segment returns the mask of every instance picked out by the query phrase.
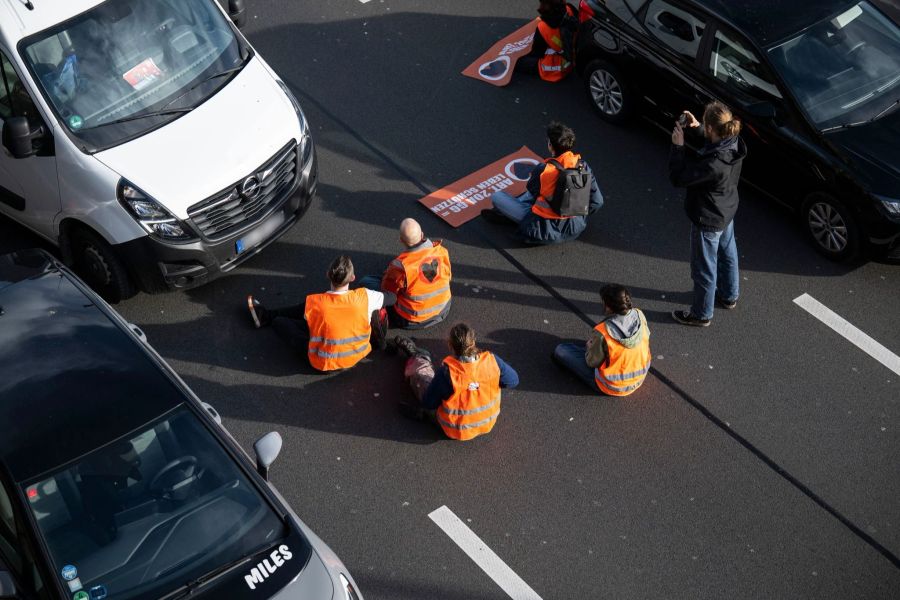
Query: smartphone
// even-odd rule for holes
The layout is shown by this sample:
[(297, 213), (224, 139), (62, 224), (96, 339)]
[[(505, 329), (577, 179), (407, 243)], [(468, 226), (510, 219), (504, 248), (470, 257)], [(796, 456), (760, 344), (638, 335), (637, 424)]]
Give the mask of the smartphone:
[(677, 119), (677, 123), (683, 128), (687, 127), (691, 121), (686, 113), (682, 113)]

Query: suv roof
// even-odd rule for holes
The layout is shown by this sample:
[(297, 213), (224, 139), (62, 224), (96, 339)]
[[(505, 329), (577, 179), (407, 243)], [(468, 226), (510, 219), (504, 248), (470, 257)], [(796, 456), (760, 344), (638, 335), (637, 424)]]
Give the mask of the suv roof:
[(139, 427), (184, 402), (185, 396), (135, 338), (128, 333), (97, 296), (45, 252), (31, 250), (0, 256), (0, 445), (0, 461), (17, 481), (28, 480), (51, 468), (70, 461)]
[(691, 0), (697, 5), (729, 22), (751, 38), (761, 47), (771, 46), (815, 24), (859, 3), (860, 0), (749, 0), (738, 2), (731, 0)]

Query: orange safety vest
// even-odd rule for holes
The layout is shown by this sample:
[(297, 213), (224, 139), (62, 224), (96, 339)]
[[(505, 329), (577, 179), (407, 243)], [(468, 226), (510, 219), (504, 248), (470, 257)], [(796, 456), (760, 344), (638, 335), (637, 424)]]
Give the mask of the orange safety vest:
[[(571, 71), (573, 67), (572, 63), (564, 58), (562, 54), (563, 46), (560, 28), (553, 28), (540, 19), (538, 25), (538, 31), (548, 46), (544, 56), (539, 59), (538, 64), (539, 75), (544, 80), (550, 82), (558, 82), (567, 76)], [(575, 16), (571, 6), (566, 5), (567, 13), (571, 16)]]
[(398, 315), (409, 321), (418, 323), (426, 321), (440, 314), (450, 301), (451, 266), (448, 251), (441, 244), (441, 240), (435, 240), (432, 248), (424, 248), (400, 254), (395, 261), (394, 266), (401, 266), (405, 273), (406, 288), (398, 291), (395, 309)]
[(494, 356), (489, 352), (483, 352), (471, 360), (461, 360), (456, 357), (447, 356), (443, 361), (448, 367), (454, 393), (437, 410), (436, 419), (449, 439), (468, 440), (491, 431), (499, 414), (501, 401), (500, 382), (500, 369)]
[(368, 296), (365, 289), (361, 288), (340, 294), (327, 293), (313, 294), (306, 297), (305, 314), (310, 333), (308, 348), (309, 363), (318, 371), (330, 371), (352, 367), (370, 353), (371, 316), (368, 312)]
[[(559, 175), (559, 170), (549, 162), (552, 158), (549, 158), (544, 161), (546, 165), (540, 176), (540, 193), (532, 206), (532, 212), (539, 217), (550, 219), (567, 219), (572, 217), (563, 217), (551, 208), (549, 201), (554, 195)], [(552, 159), (554, 159), (567, 169), (575, 168), (581, 159), (581, 155), (568, 151)]]
[(605, 322), (601, 322), (594, 329), (602, 335), (606, 342), (608, 355), (602, 364), (595, 369), (595, 383), (604, 394), (615, 396), (627, 396), (640, 387), (644, 380), (651, 364), (651, 357), (648, 326), (644, 315), (640, 310), (636, 309), (639, 315), (642, 329), (642, 340), (635, 348), (625, 348), (620, 342), (609, 335)]

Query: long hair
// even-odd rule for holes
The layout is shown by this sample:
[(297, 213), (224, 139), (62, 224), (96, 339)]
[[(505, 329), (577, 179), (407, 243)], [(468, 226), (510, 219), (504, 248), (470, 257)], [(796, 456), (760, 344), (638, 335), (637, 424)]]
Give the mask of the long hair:
[(716, 135), (723, 139), (734, 137), (740, 134), (741, 128), (741, 124), (740, 120), (735, 119), (730, 109), (722, 103), (715, 101), (706, 105), (703, 115), (703, 123), (711, 128)]
[(454, 325), (451, 329), (449, 335), (449, 343), (455, 354), (462, 357), (470, 357), (475, 356), (480, 352), (476, 345), (476, 335), (474, 330), (468, 324), (460, 322)]

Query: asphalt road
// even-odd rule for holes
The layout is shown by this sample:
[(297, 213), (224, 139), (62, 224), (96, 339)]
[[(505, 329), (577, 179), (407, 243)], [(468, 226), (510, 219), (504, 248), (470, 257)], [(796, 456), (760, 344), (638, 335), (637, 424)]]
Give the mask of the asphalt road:
[[(806, 292), (890, 349), (900, 354), (900, 267), (873, 262), (838, 266), (817, 257), (787, 213), (746, 188), (736, 223), (743, 288), (737, 311), (718, 311), (710, 329), (679, 327), (667, 314), (689, 303), (688, 222), (664, 172), (669, 142), (659, 131), (639, 122), (622, 129), (605, 124), (592, 113), (577, 77), (554, 86), (521, 77), (505, 88), (494, 88), (459, 74), (476, 56), (534, 15), (534, 1), (424, 3), (411, 0), (300, 2), (249, 0), (250, 22), (245, 31), (256, 48), (297, 93), (313, 128), (320, 158), (320, 192), (307, 216), (286, 236), (227, 278), (185, 293), (137, 297), (118, 306), (201, 397), (218, 408), (227, 426), (245, 447), (269, 430), (281, 431), (286, 444), (271, 476), (299, 513), (343, 558), (369, 600), (508, 598), (427, 515), (446, 505), (543, 598), (897, 598), (900, 574), (900, 377), (792, 302)], [(399, 417), (394, 404), (407, 397), (400, 358), (379, 353), (349, 372), (328, 376), (314, 374), (304, 359), (282, 346), (272, 331), (253, 331), (240, 305), (253, 292), (271, 305), (292, 303), (327, 286), (323, 273), (334, 255), (349, 251), (360, 273), (379, 273), (399, 250), (396, 228), (406, 215), (420, 219), (430, 236), (447, 240), (454, 266), (452, 321), (418, 336), (423, 344), (440, 354), (450, 323), (467, 319), (480, 334), (480, 342), (518, 369), (520, 388), (506, 393), (499, 423), (490, 435), (465, 444), (446, 440), (434, 429)], [(573, 125), (607, 201), (579, 241), (557, 247), (522, 248), (499, 226), (476, 220), (454, 231), (418, 205), (416, 199), (525, 145), (543, 151), (543, 126), (553, 117)], [(651, 323), (654, 371), (640, 391), (624, 401), (598, 397), (552, 364), (548, 356), (559, 341), (584, 338), (600, 312), (598, 289), (608, 281), (626, 284)], [(1, 222), (0, 245), (6, 250), (35, 243), (23, 229)]]

